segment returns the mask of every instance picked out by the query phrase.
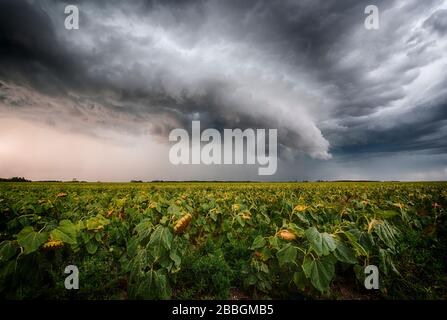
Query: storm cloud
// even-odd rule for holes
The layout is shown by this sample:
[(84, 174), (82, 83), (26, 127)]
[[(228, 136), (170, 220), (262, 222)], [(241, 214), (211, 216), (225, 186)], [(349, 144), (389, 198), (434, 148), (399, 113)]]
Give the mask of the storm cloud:
[[(277, 128), (281, 157), (285, 164), (277, 179), (293, 179), (302, 177), (292, 169), (298, 166), (314, 169), (314, 177), (337, 178), (356, 166), (365, 167), (365, 157), (400, 158), (402, 169), (406, 159), (412, 158), (402, 175), (410, 175), (420, 157), (421, 164), (430, 163), (428, 178), (435, 179), (432, 172), (439, 172), (439, 180), (447, 177), (442, 161), (447, 159), (447, 39), (447, 2), (442, 0), (376, 1), (351, 0), (237, 1), (204, 0), (200, 1), (108, 1), (2, 0), (0, 4), (0, 117), (18, 118), (60, 129), (113, 140), (112, 132), (124, 132), (137, 138), (146, 135), (166, 143), (170, 129), (190, 126), (192, 120), (200, 120), (203, 128)], [(365, 7), (373, 3), (380, 9), (380, 29), (368, 30), (364, 27)], [(80, 30), (66, 30), (64, 8), (71, 3), (80, 9)], [(375, 177), (370, 171), (362, 178)], [(437, 161), (426, 161), (435, 154)], [(332, 173), (321, 167), (332, 167)]]

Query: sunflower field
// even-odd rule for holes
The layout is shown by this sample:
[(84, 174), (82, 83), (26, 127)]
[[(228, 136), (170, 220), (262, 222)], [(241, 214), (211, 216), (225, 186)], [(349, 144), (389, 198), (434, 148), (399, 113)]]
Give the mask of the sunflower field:
[[(33, 183), (0, 183), (0, 297), (4, 299), (404, 299), (447, 299), (447, 183), (349, 182), (295, 183), (212, 183), (200, 182), (128, 183)], [(380, 273), (380, 289), (366, 290), (364, 268), (369, 265), (376, 265)], [(64, 268), (69, 265), (75, 265), (79, 271), (79, 290), (66, 290)]]

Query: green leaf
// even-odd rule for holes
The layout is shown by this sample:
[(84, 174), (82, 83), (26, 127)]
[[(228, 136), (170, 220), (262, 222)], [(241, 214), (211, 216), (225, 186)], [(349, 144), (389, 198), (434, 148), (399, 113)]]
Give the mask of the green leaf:
[(240, 215), (237, 215), (236, 217), (236, 221), (243, 227), (245, 226), (245, 222)]
[(384, 219), (386, 219), (391, 218), (395, 216), (400, 215), (399, 213), (393, 210), (380, 210), (375, 212), (376, 215)]
[(171, 270), (174, 263), (172, 259), (170, 258), (170, 254), (165, 254), (167, 255), (162, 255), (158, 261), (158, 262), (162, 268), (162, 269)]
[(0, 262), (6, 262), (16, 254), (18, 248), (16, 242), (14, 241), (2, 241), (4, 242), (0, 243)]
[(262, 262), (261, 262), (259, 266), (259, 270), (265, 273), (269, 273), (269, 270), (268, 265)]
[(173, 234), (171, 232), (169, 228), (161, 225), (159, 225), (151, 235), (149, 245), (153, 245), (155, 246), (159, 245), (163, 246), (166, 250), (170, 250), (173, 238)]
[(209, 214), (210, 218), (215, 222), (216, 222), (218, 217), (217, 218), (217, 214), (213, 211), (210, 211)]
[(302, 228), (293, 223), (289, 223), (286, 227), (288, 229), (292, 231), (298, 236), (296, 237), (300, 237), (304, 236), (305, 232)]
[(322, 233), (322, 241), (323, 255), (327, 255), (335, 250), (337, 246), (335, 241), (332, 235), (327, 233)]
[(395, 273), (399, 275), (400, 275), (399, 271), (398, 271), (393, 262), (391, 253), (389, 250), (381, 249), (379, 250), (380, 266), (380, 270), (383, 270), (386, 275), (388, 275), (389, 271), (389, 267)]
[(86, 226), (87, 230), (95, 230), (102, 226), (102, 227), (109, 224), (110, 223), (109, 219), (106, 218), (99, 214), (98, 215), (94, 217), (87, 220), (86, 222)]
[(362, 232), (359, 238), (359, 244), (367, 251), (372, 251), (374, 247), (374, 240), (372, 234), (367, 232)]
[(324, 257), (319, 259), (313, 260), (311, 256), (306, 256), (303, 262), (302, 268), (307, 278), (309, 278), (312, 284), (315, 288), (321, 292), (328, 292), (330, 283), (334, 276), (335, 272), (335, 268), (333, 260), (331, 257)]
[(284, 264), (291, 263), (295, 262), (297, 255), (297, 249), (290, 244), (287, 244), (278, 251), (277, 254), (278, 261), (280, 266), (283, 266)]
[(173, 235), (168, 227), (162, 225), (158, 225), (154, 232), (152, 234), (149, 242), (147, 246), (149, 248), (152, 255), (156, 260), (161, 258), (164, 255), (170, 250), (173, 239)]
[(338, 242), (336, 250), (334, 252), (334, 256), (341, 262), (349, 263), (350, 264), (356, 264), (357, 262), (356, 256), (354, 251), (343, 243), (342, 242)]
[(15, 260), (11, 260), (2, 264), (1, 268), (0, 269), (0, 280), (3, 284), (7, 278), (13, 277), (16, 272), (17, 265)]
[(170, 217), (166, 215), (164, 216), (160, 219), (159, 224), (164, 225), (165, 225), (170, 221)]
[(96, 232), (94, 237), (95, 237), (96, 240), (101, 243), (102, 242), (102, 238), (103, 234), (102, 232)]
[(32, 227), (28, 226), (24, 228), (23, 228), (17, 236), (17, 240), (20, 246), (24, 247), (24, 254), (29, 254), (37, 250), (42, 244), (46, 242), (48, 238), (48, 234), (45, 232), (35, 232)]
[(159, 271), (150, 270), (141, 277), (137, 285), (137, 291), (135, 296), (136, 298), (151, 299), (168, 299), (171, 297), (171, 293), (166, 276)]
[(181, 208), (174, 204), (172, 204), (168, 207), (167, 212), (169, 216), (170, 216), (174, 215), (179, 217), (179, 216), (183, 215), (182, 214), (180, 209)]
[(153, 277), (155, 286), (158, 290), (157, 291), (157, 298), (164, 299), (164, 300), (169, 299), (170, 299), (171, 295), (171, 291), (168, 284), (167, 277), (163, 274), (158, 271), (155, 271)]
[(385, 221), (384, 221), (380, 223), (379, 223), (374, 226), (374, 231), (379, 237), (388, 247), (393, 248), (394, 248), (396, 240), (395, 236), (396, 232), (390, 224)]
[(357, 255), (362, 256), (367, 256), (368, 254), (368, 253), (364, 247), (360, 244), (358, 242), (354, 235), (350, 232), (348, 231), (344, 231), (343, 233), (346, 237), (351, 245), (354, 249)]
[(170, 253), (170, 259), (175, 262), (174, 263), (176, 267), (180, 266), (181, 262), (181, 258), (176, 252), (172, 251)]
[(271, 258), (272, 258), (272, 253), (270, 249), (266, 247), (265, 247), (260, 250), (261, 256), (261, 260), (266, 261)]
[(254, 240), (252, 245), (251, 248), (253, 250), (260, 248), (265, 246), (266, 242), (264, 238), (261, 236), (257, 236)]
[(86, 248), (89, 254), (95, 254), (98, 248), (98, 244), (94, 241), (90, 241), (86, 244)]
[(270, 237), (269, 238), (269, 243), (272, 248), (277, 249), (280, 247), (280, 243), (278, 238), (274, 236)]
[(354, 265), (353, 269), (356, 277), (357, 281), (363, 285), (365, 277), (364, 270), (366, 268), (360, 265)]
[(304, 290), (308, 281), (303, 271), (298, 271), (294, 273), (293, 277), (293, 281), (297, 288), (301, 290)]
[(90, 233), (81, 233), (81, 238), (84, 243), (86, 243), (90, 241), (90, 240), (94, 238), (94, 234)]
[(320, 256), (325, 256), (336, 249), (336, 244), (331, 234), (325, 233), (319, 233), (315, 227), (309, 227), (305, 232), (306, 237), (310, 244), (312, 249)]
[(244, 284), (250, 286), (255, 285), (258, 281), (258, 280), (253, 274), (249, 274), (247, 278), (244, 279)]
[(322, 247), (322, 239), (321, 235), (315, 227), (310, 227), (305, 231), (305, 235), (314, 251), (319, 255), (322, 255), (323, 250)]
[(50, 235), (52, 239), (56, 240), (60, 240), (66, 243), (73, 245), (77, 244), (77, 227), (69, 220), (62, 220), (59, 224), (58, 228), (55, 229), (51, 231)]
[(136, 226), (134, 230), (137, 232), (139, 241), (145, 243), (146, 239), (148, 239), (153, 229), (153, 225), (150, 219), (144, 219)]
[(134, 238), (131, 238), (127, 243), (127, 252), (128, 256), (132, 257), (136, 255), (138, 247), (138, 240)]

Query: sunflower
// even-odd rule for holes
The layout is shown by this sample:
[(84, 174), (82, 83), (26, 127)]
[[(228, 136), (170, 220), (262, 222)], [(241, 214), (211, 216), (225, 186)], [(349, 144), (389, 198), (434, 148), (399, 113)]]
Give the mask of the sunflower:
[(401, 209), (405, 208), (404, 207), (404, 204), (400, 203), (394, 203), (393, 205), (398, 208)]
[(248, 211), (244, 211), (244, 212), (240, 214), (242, 218), (242, 219), (246, 220), (250, 220), (251, 218), (251, 213)]
[(292, 241), (296, 239), (296, 235), (290, 231), (288, 230), (282, 230), (277, 233), (277, 235), (278, 237), (284, 240), (288, 241)]
[(299, 204), (300, 205), (297, 205), (295, 206), (294, 211), (302, 212), (306, 210), (307, 208), (307, 206)]
[(60, 240), (48, 240), (43, 246), (44, 249), (56, 249), (62, 247), (64, 244), (64, 242)]
[(175, 223), (174, 230), (175, 233), (178, 234), (184, 231), (189, 224), (192, 219), (192, 215), (189, 213), (182, 217)]

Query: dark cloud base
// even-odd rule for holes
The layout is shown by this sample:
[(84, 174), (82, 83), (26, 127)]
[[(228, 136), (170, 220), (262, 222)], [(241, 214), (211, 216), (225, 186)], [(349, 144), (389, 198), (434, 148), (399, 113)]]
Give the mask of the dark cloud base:
[[(2, 0), (0, 4), (0, 81), (0, 108), (21, 108), (38, 122), (45, 107), (29, 100), (6, 88), (8, 83), (45, 96), (69, 101), (72, 120), (82, 122), (90, 118), (102, 126), (141, 134), (140, 125), (166, 142), (169, 131), (176, 127), (189, 128), (192, 119), (200, 119), (204, 128), (278, 128), (280, 156), (284, 161), (297, 164), (303, 155), (316, 159), (336, 158), (331, 162), (368, 157), (388, 157), (402, 154), (446, 156), (447, 152), (447, 77), (431, 65), (445, 66), (447, 15), (442, 1), (375, 1), (381, 12), (381, 30), (370, 34), (362, 27), (365, 16), (363, 11), (369, 1), (152, 1), (28, 1)], [(63, 7), (68, 4), (77, 4), (81, 12), (81, 29), (72, 34), (63, 28)], [(433, 168), (443, 169), (441, 163), (432, 164)]]

